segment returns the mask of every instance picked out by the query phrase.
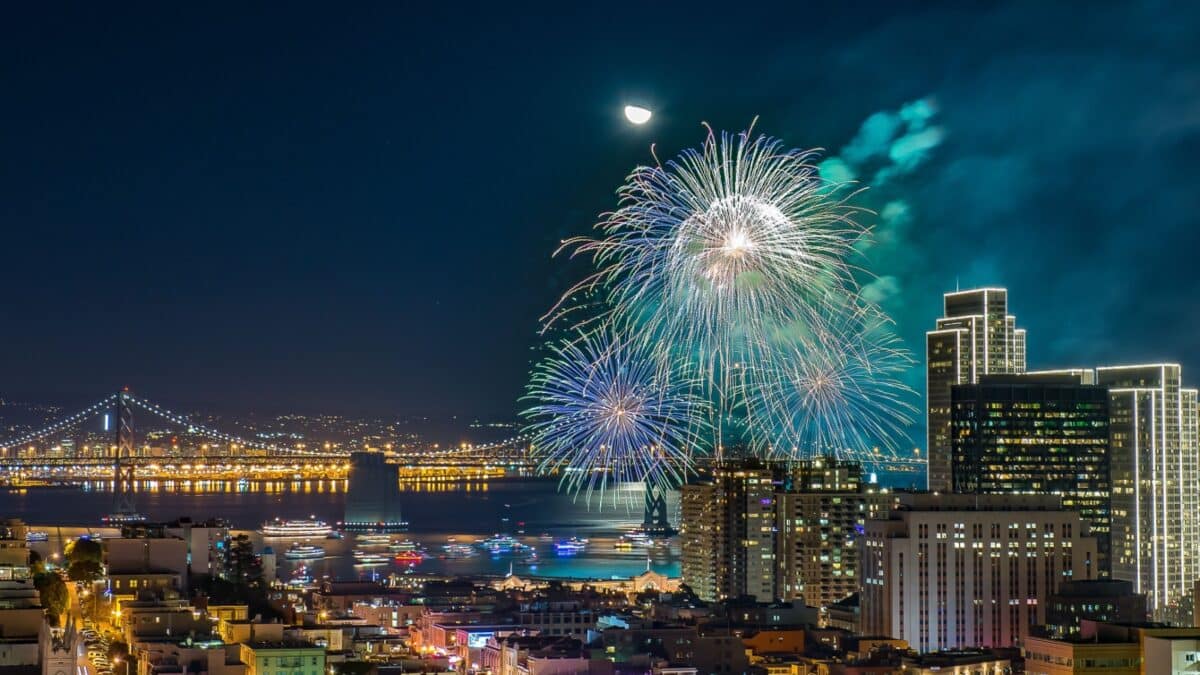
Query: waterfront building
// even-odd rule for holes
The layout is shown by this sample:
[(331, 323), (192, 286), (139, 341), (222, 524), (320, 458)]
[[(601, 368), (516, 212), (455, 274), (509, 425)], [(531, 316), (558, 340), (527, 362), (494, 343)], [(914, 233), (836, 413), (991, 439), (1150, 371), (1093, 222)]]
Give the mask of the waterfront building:
[(1131, 623), (1145, 622), (1147, 615), (1147, 596), (1134, 592), (1132, 583), (1128, 581), (1105, 579), (1091, 580), (1065, 580), (1061, 582), (1057, 591), (1050, 596), (1047, 606), (1045, 628), (1049, 636), (1059, 638), (1078, 635), (1083, 620), (1102, 622)]
[(710, 479), (686, 485), (681, 488), (681, 507), (682, 517), (680, 529), (682, 581), (701, 599), (713, 602), (747, 595), (766, 602), (775, 599), (775, 488), (772, 470), (751, 461), (719, 463), (713, 467)]
[(1036, 495), (956, 495), (902, 494), (887, 518), (867, 521), (862, 546), (862, 589), (860, 603), (862, 630), (869, 635), (884, 635), (906, 640), (920, 652), (977, 647), (1013, 647), (1030, 635), (1030, 626), (1045, 624), (1047, 599), (1057, 590), (1061, 579), (1095, 579), (1097, 551), (1095, 538), (1084, 536), (1086, 526), (1077, 512), (1063, 510), (1057, 497)]
[(778, 595), (785, 600), (800, 600), (812, 607), (821, 608), (823, 623), (827, 608), (859, 591), (859, 543), (866, 520), (886, 515), (895, 495), (863, 483), (861, 464), (832, 457), (822, 457), (797, 463), (789, 468), (788, 477), (775, 496), (777, 504), (778, 568)]
[(1097, 382), (1109, 389), (1112, 490), (1112, 571), (1115, 578), (1134, 581), (1135, 590), (1148, 596), (1152, 614), (1166, 617), (1191, 592), (1193, 583), (1200, 575), (1200, 449), (1197, 433), (1197, 390), (1182, 387), (1181, 367), (1175, 363), (1096, 368)]
[(406, 525), (401, 514), (398, 465), (386, 461), (386, 454), (379, 452), (352, 452), (342, 528), (349, 530), (368, 531), (399, 531), (405, 529)]
[(926, 389), (927, 417), (928, 489), (937, 492), (949, 492), (952, 486), (951, 465), (951, 386), (958, 384), (974, 384), (983, 376), (991, 374), (1022, 373), (1026, 368), (1026, 330), (1016, 328), (1016, 318), (1008, 313), (1007, 290), (1002, 288), (981, 288), (944, 294), (944, 316), (937, 319), (935, 329), (926, 333), (927, 385)]
[(1048, 494), (1061, 496), (1063, 508), (1078, 512), (1087, 522), (1097, 540), (1100, 568), (1107, 573), (1111, 524), (1111, 492), (1109, 458), (1109, 396), (1106, 386), (1080, 384), (1086, 378), (1077, 372), (1044, 372), (1019, 375), (989, 375), (978, 378), (977, 383), (952, 386), (952, 490), (958, 494)]

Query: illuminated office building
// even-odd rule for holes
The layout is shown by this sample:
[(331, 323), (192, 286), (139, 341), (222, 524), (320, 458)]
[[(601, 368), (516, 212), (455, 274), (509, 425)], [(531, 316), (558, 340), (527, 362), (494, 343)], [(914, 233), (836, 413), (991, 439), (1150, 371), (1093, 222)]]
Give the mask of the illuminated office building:
[(1197, 390), (1182, 388), (1181, 367), (1175, 363), (1096, 368), (1097, 382), (1109, 388), (1112, 500), (1112, 571), (1114, 578), (1132, 581), (1137, 592), (1147, 595), (1152, 613), (1160, 617), (1167, 615), (1190, 592), (1193, 582), (1200, 577), (1200, 504), (1200, 445), (1197, 438)]
[(1083, 372), (1059, 371), (1011, 375), (982, 376), (977, 384), (955, 385), (952, 389), (952, 409), (953, 491), (968, 494), (1040, 494), (1061, 496), (1063, 508), (1077, 512), (1091, 526), (1091, 534), (1097, 538), (1100, 570), (1108, 570), (1109, 540), (1111, 525), (1111, 493), (1109, 459), (1109, 397), (1107, 387), (1081, 384), (1090, 379)]
[(947, 492), (952, 488), (951, 459), (951, 387), (957, 384), (976, 384), (983, 375), (995, 374), (1024, 373), (1026, 365), (1025, 330), (1016, 328), (1016, 318), (1008, 313), (1007, 290), (1000, 288), (982, 288), (944, 294), (944, 316), (937, 319), (935, 330), (927, 332), (926, 358), (927, 368), (927, 426), (928, 486), (931, 491)]
[(731, 462), (715, 465), (710, 479), (681, 487), (681, 515), (680, 534), (683, 580), (702, 600), (715, 601), (751, 595), (761, 602), (776, 600), (775, 569), (775, 484), (772, 470), (754, 462)]

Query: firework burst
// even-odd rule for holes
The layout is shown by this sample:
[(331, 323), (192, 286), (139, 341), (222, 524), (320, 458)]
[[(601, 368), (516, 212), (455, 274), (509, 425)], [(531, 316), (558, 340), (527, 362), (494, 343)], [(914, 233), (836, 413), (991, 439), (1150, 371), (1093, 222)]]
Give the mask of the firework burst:
[[(798, 458), (830, 453), (871, 461), (883, 448), (893, 453), (913, 412), (908, 390), (897, 377), (910, 363), (879, 309), (862, 299), (855, 278), (860, 271), (850, 262), (868, 232), (855, 220), (860, 211), (846, 203), (853, 193), (821, 178), (813, 151), (787, 150), (778, 140), (746, 133), (709, 135), (704, 144), (663, 165), (636, 168), (619, 190), (620, 208), (600, 219), (598, 237), (569, 239), (561, 248), (591, 258), (596, 271), (568, 291), (544, 318), (547, 327), (560, 326), (611, 336), (597, 343), (586, 340), (566, 346), (535, 372), (530, 395), (540, 402), (535, 430), (547, 455), (546, 466), (571, 468), (575, 488), (600, 476), (650, 476), (651, 483), (664, 482), (645, 463), (614, 470), (633, 457), (645, 461), (648, 446), (673, 459), (665, 467), (686, 467), (687, 449), (704, 437), (719, 454), (727, 441), (764, 456)], [(671, 386), (657, 395), (677, 401), (670, 414), (654, 416), (653, 441), (637, 435), (616, 450), (610, 436), (622, 426), (595, 406), (610, 397), (597, 391), (594, 383), (616, 381), (613, 354), (642, 381)], [(603, 310), (586, 318), (573, 309), (599, 299)], [(727, 429), (739, 438), (722, 437)]]
[(606, 488), (615, 483), (642, 482), (654, 489), (678, 487), (691, 467), (693, 455), (703, 449), (705, 402), (691, 393), (695, 385), (678, 372), (665, 372), (641, 343), (615, 337), (607, 327), (550, 346), (550, 356), (535, 366), (526, 397), (535, 404), (524, 412), (534, 451), (543, 472), (560, 472), (562, 484), (575, 493), (599, 491), (602, 505)]
[[(638, 167), (619, 192), (622, 206), (597, 225), (605, 235), (598, 239), (575, 239), (566, 243), (577, 254), (593, 255), (599, 271), (568, 292), (565, 299), (601, 288), (611, 309), (603, 319), (656, 345), (666, 345), (693, 365), (703, 387), (702, 395), (714, 402), (718, 413), (745, 405), (735, 399), (736, 391), (765, 391), (767, 383), (754, 380), (763, 370), (757, 366), (776, 358), (774, 337), (792, 327), (816, 324), (831, 311), (828, 299), (856, 293), (849, 256), (866, 231), (853, 220), (855, 210), (846, 204), (837, 187), (821, 180), (814, 163), (815, 153), (784, 149), (778, 140), (747, 134), (710, 136), (699, 150), (689, 150), (664, 167)], [(547, 318), (552, 322), (567, 303), (560, 303)]]
[(745, 398), (753, 408), (755, 424), (763, 430), (771, 456), (790, 459), (827, 455), (857, 459), (869, 464), (879, 464), (898, 457), (899, 444), (917, 411), (910, 401), (915, 393), (898, 378), (913, 364), (885, 317), (869, 304), (863, 303), (852, 306), (816, 325), (813, 333), (791, 342), (774, 360), (761, 366), (764, 373), (754, 381), (765, 389), (747, 392)]

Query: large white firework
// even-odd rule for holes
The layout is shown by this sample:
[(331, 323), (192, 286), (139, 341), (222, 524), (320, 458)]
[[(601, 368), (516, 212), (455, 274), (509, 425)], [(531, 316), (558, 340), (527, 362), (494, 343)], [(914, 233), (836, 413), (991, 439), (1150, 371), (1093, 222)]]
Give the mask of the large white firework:
[(526, 397), (534, 404), (522, 414), (528, 418), (533, 450), (543, 472), (560, 473), (562, 484), (572, 491), (598, 492), (603, 505), (605, 489), (616, 483), (640, 482), (653, 489), (671, 489), (681, 484), (690, 470), (694, 454), (705, 449), (705, 402), (693, 394), (694, 384), (678, 371), (661, 369), (644, 342), (617, 337), (607, 325), (568, 340), (561, 340), (550, 347), (550, 355), (535, 366)]
[[(654, 344), (656, 352), (672, 365), (680, 355), (697, 370), (705, 395), (720, 415), (739, 409), (748, 414), (762, 407), (744, 397), (774, 392), (781, 361), (795, 354), (795, 333), (810, 335), (825, 332), (821, 325), (847, 308), (846, 298), (858, 298), (850, 256), (867, 231), (854, 218), (858, 211), (846, 203), (847, 191), (822, 179), (814, 162), (816, 152), (786, 149), (778, 140), (749, 133), (710, 135), (700, 149), (687, 151), (665, 166), (638, 167), (620, 190), (621, 207), (601, 220), (602, 237), (567, 241), (575, 254), (592, 254), (598, 270), (566, 294), (565, 300), (601, 288), (611, 309), (601, 319)], [(749, 419), (750, 442), (762, 446), (772, 435)], [(568, 302), (562, 302), (547, 317), (552, 323)]]

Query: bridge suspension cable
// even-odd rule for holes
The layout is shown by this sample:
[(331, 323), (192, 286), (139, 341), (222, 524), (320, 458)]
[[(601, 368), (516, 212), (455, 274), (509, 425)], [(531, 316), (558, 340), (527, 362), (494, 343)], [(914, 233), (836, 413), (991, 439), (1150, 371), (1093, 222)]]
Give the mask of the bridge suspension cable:
[(251, 439), (219, 431), (193, 422), (184, 415), (172, 411), (148, 400), (130, 394), (128, 398), (140, 408), (145, 411), (186, 428), (188, 432), (244, 447), (264, 450), (275, 453), (301, 455), (320, 454), (314, 452), (280, 445), (270, 442)]
[(70, 428), (99, 414), (113, 410), (116, 399), (116, 394), (112, 394), (80, 411), (56, 421), (45, 427), (27, 433), (0, 444), (0, 451), (7, 453), (8, 451)]
[(126, 392), (110, 395), (76, 413), (52, 422), (46, 426), (0, 443), (0, 451), (4, 453), (70, 428), (97, 415), (113, 411), (116, 406), (118, 396), (125, 396), (128, 401), (136, 404), (139, 408), (156, 416), (185, 428), (188, 432), (224, 442), (248, 448), (265, 450), (274, 453), (300, 456), (328, 454), (289, 447), (266, 441), (246, 438), (241, 436), (220, 431), (191, 421), (188, 417), (161, 406), (153, 402)]

